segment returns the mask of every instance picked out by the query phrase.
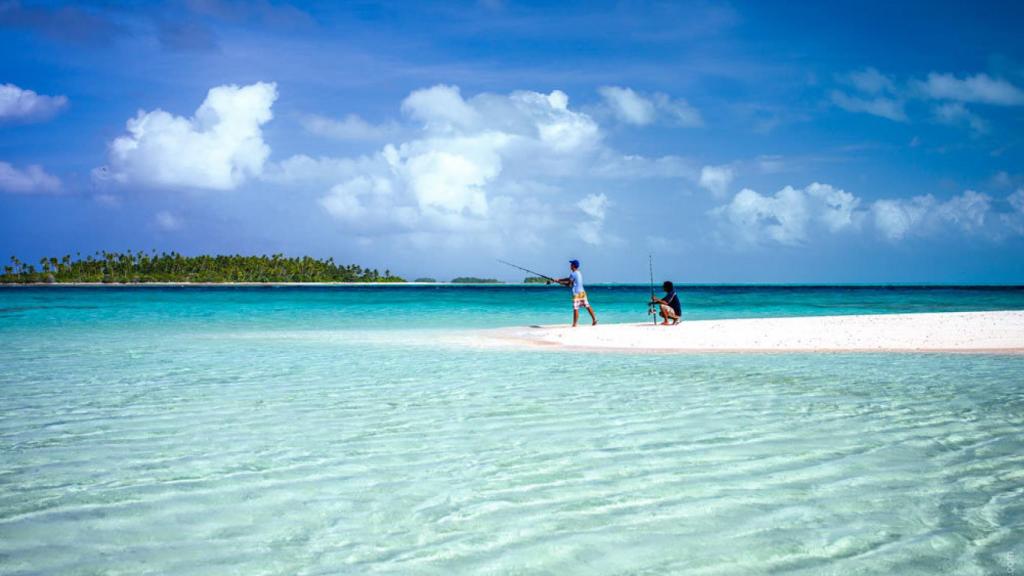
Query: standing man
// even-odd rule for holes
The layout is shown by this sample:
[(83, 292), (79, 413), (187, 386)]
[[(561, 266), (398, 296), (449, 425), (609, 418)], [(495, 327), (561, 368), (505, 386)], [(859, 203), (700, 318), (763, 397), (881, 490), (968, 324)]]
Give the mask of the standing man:
[(573, 303), (573, 321), (572, 326), (576, 327), (578, 323), (579, 311), (580, 306), (585, 307), (592, 319), (592, 325), (596, 325), (597, 321), (596, 316), (588, 301), (583, 285), (581, 272), (579, 271), (580, 265), (579, 261), (574, 259), (569, 261), (570, 267), (570, 275), (566, 278), (558, 279), (557, 282), (572, 289)]

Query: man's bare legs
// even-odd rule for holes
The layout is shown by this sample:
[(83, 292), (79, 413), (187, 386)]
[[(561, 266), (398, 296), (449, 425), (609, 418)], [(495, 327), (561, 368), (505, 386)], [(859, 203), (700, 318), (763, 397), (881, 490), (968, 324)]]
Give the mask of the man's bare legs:
[[(586, 308), (590, 315), (592, 319), (592, 325), (596, 325), (598, 322), (595, 314), (592, 307), (588, 306)], [(579, 311), (578, 309), (574, 309), (573, 314), (573, 321), (572, 326), (575, 327), (578, 325)]]
[(664, 319), (661, 325), (668, 325), (670, 324), (669, 320), (672, 320), (671, 324), (676, 324), (679, 322), (680, 318), (670, 306), (664, 304), (660, 304), (660, 316)]

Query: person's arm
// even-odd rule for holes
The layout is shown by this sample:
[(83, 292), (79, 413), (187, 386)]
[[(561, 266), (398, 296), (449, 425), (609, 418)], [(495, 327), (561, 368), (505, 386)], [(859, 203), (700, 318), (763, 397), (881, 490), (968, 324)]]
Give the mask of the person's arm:
[[(571, 279), (569, 278), (562, 278), (560, 279), (554, 279), (554, 282), (567, 287), (571, 285)], [(548, 284), (552, 283), (549, 280)]]

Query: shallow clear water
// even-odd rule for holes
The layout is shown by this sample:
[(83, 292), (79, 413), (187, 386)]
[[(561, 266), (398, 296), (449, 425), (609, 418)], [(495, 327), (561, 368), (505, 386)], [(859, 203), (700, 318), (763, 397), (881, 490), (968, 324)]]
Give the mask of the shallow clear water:
[[(790, 574), (1004, 574), (1024, 571), (1024, 357), (983, 355), (786, 354), (642, 355), (467, 349), (441, 343), (435, 336), (458, 327), (566, 321), (564, 292), (541, 289), (309, 289), (243, 290), (0, 290), (0, 573), (5, 574)], [(690, 317), (1024, 308), (1021, 291), (753, 289), (741, 293), (710, 288), (683, 295)], [(588, 289), (602, 319), (643, 321), (642, 288)]]

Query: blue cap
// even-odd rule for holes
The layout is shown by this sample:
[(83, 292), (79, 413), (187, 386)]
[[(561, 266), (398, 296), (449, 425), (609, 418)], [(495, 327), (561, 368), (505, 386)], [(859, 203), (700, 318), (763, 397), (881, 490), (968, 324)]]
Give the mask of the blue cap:
[(574, 259), (569, 261), (570, 265), (576, 268), (580, 268), (580, 264), (578, 260), (577, 260)]

